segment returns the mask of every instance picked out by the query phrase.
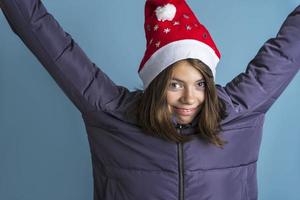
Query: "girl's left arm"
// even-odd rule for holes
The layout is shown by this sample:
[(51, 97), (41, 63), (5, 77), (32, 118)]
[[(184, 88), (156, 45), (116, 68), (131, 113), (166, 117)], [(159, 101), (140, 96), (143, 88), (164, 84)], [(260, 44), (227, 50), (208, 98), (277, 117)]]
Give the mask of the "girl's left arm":
[(261, 48), (253, 60), (249, 63), (245, 72), (240, 74), (236, 77), (223, 88), (223, 92), (227, 94), (231, 100), (231, 102), (235, 109), (240, 114), (255, 112), (265, 113), (289, 84), (300, 68), (300, 5), (294, 11), (290, 13), (281, 27), (276, 37), (268, 40)]

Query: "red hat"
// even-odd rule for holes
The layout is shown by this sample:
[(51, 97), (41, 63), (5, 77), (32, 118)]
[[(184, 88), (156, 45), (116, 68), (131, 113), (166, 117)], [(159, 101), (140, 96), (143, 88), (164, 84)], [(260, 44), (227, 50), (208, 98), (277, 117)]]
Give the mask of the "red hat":
[(144, 89), (146, 89), (150, 83), (159, 73), (172, 64), (182, 59), (191, 58), (199, 59), (208, 66), (209, 66), (215, 76), (216, 67), (220, 58), (220, 54), (208, 31), (197, 19), (195, 15), (185, 1), (186, 0), (147, 0), (145, 6), (145, 25), (144, 25), (147, 44), (146, 50), (138, 71), (139, 75), (142, 80), (144, 85)]

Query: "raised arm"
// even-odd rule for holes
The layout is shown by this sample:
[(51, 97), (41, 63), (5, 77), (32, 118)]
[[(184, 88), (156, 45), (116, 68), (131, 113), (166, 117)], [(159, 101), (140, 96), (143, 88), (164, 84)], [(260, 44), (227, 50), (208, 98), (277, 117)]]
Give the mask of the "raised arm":
[(264, 44), (255, 57), (249, 64), (245, 72), (240, 74), (236, 77), (223, 88), (223, 92), (228, 95), (232, 102), (231, 102), (238, 114), (246, 115), (252, 112), (256, 112), (265, 113), (284, 90), (298, 71), (300, 67), (300, 6), (298, 6), (287, 18), (280, 29), (276, 37), (269, 40)]
[(34, 54), (70, 99), (81, 112), (86, 112), (100, 109), (104, 109), (105, 105), (118, 97), (122, 89), (118, 87), (93, 63), (89, 59), (68, 33), (65, 32), (51, 14), (49, 14), (43, 4), (38, 0), (0, 0), (2, 10), (12, 29), (22, 40), (25, 44)]

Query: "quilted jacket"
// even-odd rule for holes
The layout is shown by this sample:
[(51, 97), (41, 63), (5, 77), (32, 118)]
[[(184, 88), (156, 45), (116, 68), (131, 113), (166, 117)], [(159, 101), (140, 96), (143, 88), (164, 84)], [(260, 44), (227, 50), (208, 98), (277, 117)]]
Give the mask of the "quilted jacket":
[(216, 85), (219, 97), (225, 102), (228, 115), (221, 123), (222, 128), (221, 137), (228, 142), (223, 149), (207, 144), (197, 137), (195, 130), (195, 123), (186, 127), (177, 126), (179, 133), (193, 135), (193, 139), (185, 143), (174, 143), (155, 137), (144, 134), (138, 126), (136, 116), (137, 111), (136, 107), (141, 95), (141, 91), (129, 91), (124, 87), (116, 85), (93, 63), (89, 59), (69, 34), (65, 32), (39, 0), (0, 0), (2, 4), (2, 9), (12, 29), (23, 41), (38, 59), (68, 97), (80, 111), (86, 127), (92, 157), (94, 186), (94, 200), (257, 200), (257, 188), (256, 167), (260, 146), (265, 113), (288, 85), (300, 68), (300, 5), (287, 17), (276, 36), (265, 43), (254, 58), (248, 65), (245, 71), (224, 86)]

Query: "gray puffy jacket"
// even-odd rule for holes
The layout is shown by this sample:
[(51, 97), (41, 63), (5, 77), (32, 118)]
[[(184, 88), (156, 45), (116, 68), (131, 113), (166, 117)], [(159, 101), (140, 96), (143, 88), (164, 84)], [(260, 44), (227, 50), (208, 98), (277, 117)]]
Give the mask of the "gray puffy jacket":
[[(82, 114), (88, 135), (92, 158), (94, 182), (94, 200), (250, 200), (257, 200), (256, 162), (257, 162), (265, 113), (288, 85), (299, 69), (300, 65), (300, 6), (295, 9), (287, 18), (276, 37), (267, 41), (249, 64), (245, 72), (240, 74), (224, 87), (216, 85), (219, 96), (224, 100), (229, 116), (221, 122), (223, 130), (220, 137), (229, 142), (223, 149), (205, 143), (196, 136), (192, 141), (182, 144), (171, 143), (159, 138), (146, 135), (139, 128), (136, 121), (136, 104), (141, 96), (140, 92), (130, 92), (126, 88), (117, 86), (98, 68), (88, 58), (80, 48), (47, 11), (39, 0), (1, 0), (3, 7), (3, 11), (12, 29), (24, 42), (35, 55)], [(177, 127), (182, 134), (195, 134), (195, 123), (187, 127)]]

